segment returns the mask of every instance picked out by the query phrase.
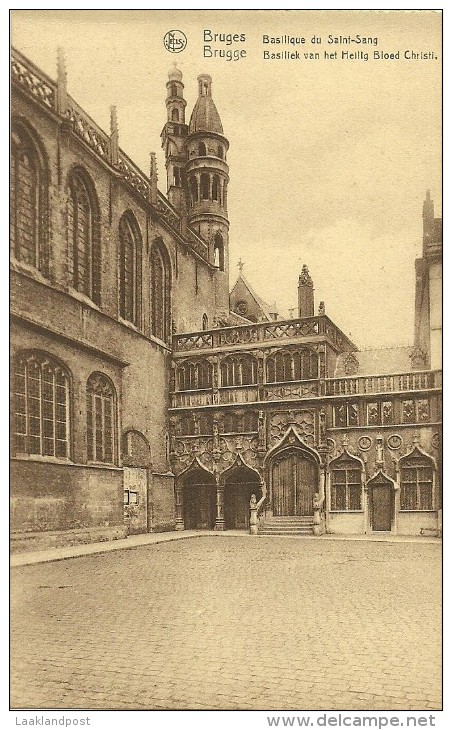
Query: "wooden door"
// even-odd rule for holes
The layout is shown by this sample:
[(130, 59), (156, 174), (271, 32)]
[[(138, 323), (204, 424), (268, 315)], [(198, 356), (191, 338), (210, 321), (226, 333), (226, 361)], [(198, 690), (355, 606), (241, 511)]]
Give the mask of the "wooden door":
[(313, 515), (313, 497), (318, 488), (318, 469), (316, 463), (299, 449), (293, 449), (282, 454), (276, 458), (271, 469), (272, 481), (272, 492), (273, 514), (277, 516), (304, 515)]
[(372, 529), (375, 531), (391, 531), (392, 505), (392, 492), (391, 485), (387, 484), (378, 484), (373, 486), (371, 495), (372, 505), (371, 516), (372, 514)]

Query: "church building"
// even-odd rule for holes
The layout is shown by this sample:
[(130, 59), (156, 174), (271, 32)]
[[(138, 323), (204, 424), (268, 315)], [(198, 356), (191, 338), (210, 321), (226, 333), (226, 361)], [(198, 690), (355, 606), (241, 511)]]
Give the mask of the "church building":
[(166, 162), (167, 194), (158, 190), (155, 155), (151, 152), (148, 172), (142, 172), (120, 148), (116, 110), (112, 106), (110, 133), (101, 129), (68, 93), (65, 60), (60, 52), (54, 81), (18, 51), (12, 52), (11, 185), (11, 528), (13, 549), (21, 550), (120, 538), (129, 534), (183, 529), (251, 531), (258, 534), (441, 534), (441, 220), (437, 218), (428, 192), (423, 211), (423, 255), (415, 263), (416, 297), (413, 347), (361, 351), (328, 316), (323, 302), (314, 304), (314, 284), (305, 264), (298, 279), (298, 311), (288, 320), (256, 293), (242, 271), (229, 291), (228, 140), (212, 95), (211, 76), (198, 76), (198, 98), (187, 123), (182, 72), (172, 67), (166, 86), (166, 117), (161, 136)]

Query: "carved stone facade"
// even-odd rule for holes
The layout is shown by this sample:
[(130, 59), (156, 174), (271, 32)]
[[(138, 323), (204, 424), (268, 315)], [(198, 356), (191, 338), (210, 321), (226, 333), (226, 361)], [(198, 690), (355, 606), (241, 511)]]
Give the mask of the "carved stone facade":
[[(426, 368), (425, 326), (407, 367), (365, 371), (365, 357), (326, 314), (323, 301), (314, 316), (314, 284), (305, 264), (299, 277), (297, 319), (279, 320), (241, 275), (228, 308), (228, 142), (212, 98), (210, 76), (199, 76), (199, 95), (190, 122), (186, 125), (182, 75), (172, 68), (167, 85), (167, 119), (161, 136), (167, 162), (167, 198), (158, 189), (154, 155), (148, 177), (120, 150), (116, 111), (112, 109), (110, 135), (99, 128), (67, 93), (64, 62), (60, 56), (56, 83), (18, 52), (13, 53), (11, 298), (13, 321), (11, 348), (13, 360), (12, 528), (18, 548), (118, 537), (128, 532), (176, 529), (258, 529), (261, 519), (297, 517), (316, 534), (386, 532), (413, 534), (438, 530), (440, 513), (441, 419), (441, 372)], [(30, 221), (39, 219), (39, 230)]]

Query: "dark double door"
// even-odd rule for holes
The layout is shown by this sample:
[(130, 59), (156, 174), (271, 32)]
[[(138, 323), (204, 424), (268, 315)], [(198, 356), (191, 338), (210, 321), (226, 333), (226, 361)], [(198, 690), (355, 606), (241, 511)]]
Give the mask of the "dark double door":
[(317, 463), (300, 449), (295, 448), (286, 450), (274, 458), (271, 468), (272, 500), (273, 516), (296, 516), (313, 515), (313, 498), (318, 489), (318, 468)]

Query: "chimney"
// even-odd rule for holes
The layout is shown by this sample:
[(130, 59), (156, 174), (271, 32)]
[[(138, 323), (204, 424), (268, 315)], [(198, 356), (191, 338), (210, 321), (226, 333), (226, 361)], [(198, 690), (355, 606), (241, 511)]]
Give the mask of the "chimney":
[(309, 274), (308, 268), (306, 264), (303, 264), (301, 273), (299, 277), (298, 290), (298, 314), (299, 318), (314, 316), (314, 291), (313, 282)]

